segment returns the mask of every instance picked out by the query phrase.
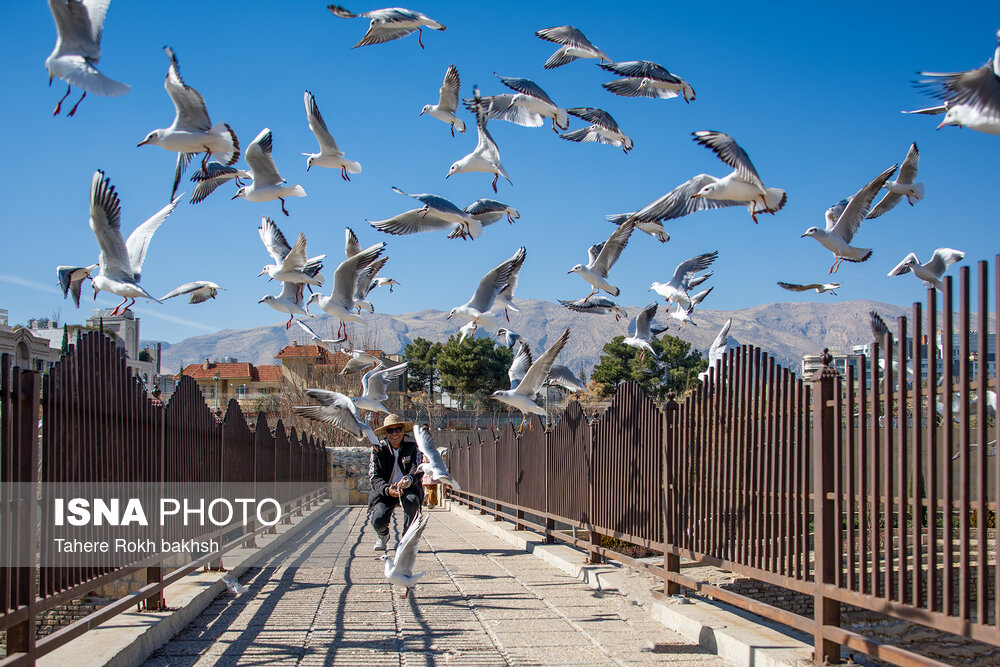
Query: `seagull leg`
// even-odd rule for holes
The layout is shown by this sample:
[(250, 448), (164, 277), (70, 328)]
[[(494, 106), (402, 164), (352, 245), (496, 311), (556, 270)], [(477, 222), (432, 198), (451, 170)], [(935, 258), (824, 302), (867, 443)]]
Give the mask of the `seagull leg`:
[(527, 414), (522, 412), (523, 416), (522, 421), (521, 423), (518, 431), (519, 435), (523, 434), (525, 422), (527, 421)]
[(127, 303), (129, 299), (127, 297), (123, 299), (122, 303), (117, 305), (112, 312), (112, 316), (120, 314), (119, 313), (119, 309)]
[(402, 599), (406, 599), (408, 597), (409, 589), (410, 591), (409, 587), (404, 587), (403, 593), (402, 595)]
[(426, 216), (429, 212), (429, 208), (426, 204), (421, 210), (422, 212), (421, 219), (425, 218)]
[(504, 309), (505, 317), (508, 323), (510, 322), (508, 310), (507, 308)]
[(497, 193), (498, 192), (497, 187), (497, 180), (498, 182), (499, 173), (496, 173), (492, 181), (492, 187), (495, 193)]
[(279, 197), (279, 199), (281, 203), (282, 212), (287, 216), (289, 216), (289, 214), (286, 209), (285, 207), (285, 203), (284, 198)]
[(203, 146), (205, 149), (205, 153), (203, 157), (201, 166), (203, 173), (207, 173), (207, 163), (209, 156), (210, 158), (211, 153), (208, 148)]
[(559, 130), (557, 129), (555, 117), (553, 117), (552, 122), (552, 129), (557, 135)]
[(68, 117), (73, 117), (79, 105), (83, 100), (86, 96), (87, 92), (84, 92), (80, 99), (76, 103), (72, 108), (68, 114)]
[(294, 314), (290, 314), (290, 316), (288, 321), (286, 324), (286, 330), (289, 329), (294, 317)]
[(418, 43), (420, 47), (420, 48), (424, 49), (425, 48), (422, 42), (422, 28), (418, 28)]
[(454, 139), (455, 134), (454, 130), (454, 126), (453, 123), (450, 127), (451, 131), (451, 135)]
[(584, 298), (583, 302), (585, 303), (593, 296), (598, 293), (598, 290), (594, 289), (587, 297)]
[(346, 170), (346, 166), (342, 166), (341, 170), (342, 174), (341, 173), (342, 177), (345, 181), (350, 181), (350, 178)]
[(53, 112), (53, 117), (59, 114), (61, 110), (61, 105), (64, 100), (70, 95), (72, 87), (68, 85), (67, 91), (64, 96), (60, 99), (55, 108)]

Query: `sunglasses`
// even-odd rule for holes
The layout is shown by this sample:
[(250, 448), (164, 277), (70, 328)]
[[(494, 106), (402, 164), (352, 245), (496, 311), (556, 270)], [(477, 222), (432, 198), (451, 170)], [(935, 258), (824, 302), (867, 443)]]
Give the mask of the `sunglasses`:
[(392, 427), (386, 427), (385, 431), (387, 435), (388, 434), (394, 434), (403, 432), (404, 428), (403, 426), (394, 426)]

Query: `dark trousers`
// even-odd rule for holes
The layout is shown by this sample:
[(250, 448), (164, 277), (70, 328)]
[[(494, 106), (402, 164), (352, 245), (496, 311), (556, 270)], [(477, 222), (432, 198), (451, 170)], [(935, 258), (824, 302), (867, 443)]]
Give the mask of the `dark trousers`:
[(371, 506), (371, 524), (377, 534), (387, 534), (393, 509), (401, 503), (405, 513), (403, 529), (403, 535), (420, 509), (421, 503), (421, 497), (416, 492), (408, 490), (399, 498), (384, 496), (379, 496)]

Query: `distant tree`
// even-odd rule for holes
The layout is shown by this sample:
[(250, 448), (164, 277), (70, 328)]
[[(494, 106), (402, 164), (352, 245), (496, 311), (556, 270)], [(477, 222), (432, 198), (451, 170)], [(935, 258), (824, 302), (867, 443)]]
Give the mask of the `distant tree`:
[(497, 346), (493, 340), (488, 338), (468, 338), (461, 342), (453, 335), (444, 345), (437, 357), (437, 369), (439, 373), (439, 386), (445, 391), (459, 398), (460, 404), (464, 404), (467, 397), (471, 397), (481, 404), (485, 402), (494, 391), (505, 388), (509, 385), (506, 375), (513, 357), (511, 351), (504, 346)]
[(607, 396), (613, 393), (621, 381), (634, 380), (657, 402), (665, 402), (667, 391), (672, 390), (679, 396), (695, 385), (698, 374), (707, 368), (708, 362), (697, 350), (691, 350), (691, 344), (673, 336), (663, 335), (651, 343), (656, 357), (647, 353), (640, 362), (641, 350), (623, 344), (624, 336), (618, 336), (604, 345), (600, 363), (592, 370), (591, 379), (600, 396)]
[(422, 338), (416, 338), (404, 348), (404, 356), (408, 363), (407, 372), (407, 386), (410, 391), (427, 391), (431, 396), (437, 383), (438, 372), (437, 367), (437, 359), (443, 347), (441, 343), (434, 343)]

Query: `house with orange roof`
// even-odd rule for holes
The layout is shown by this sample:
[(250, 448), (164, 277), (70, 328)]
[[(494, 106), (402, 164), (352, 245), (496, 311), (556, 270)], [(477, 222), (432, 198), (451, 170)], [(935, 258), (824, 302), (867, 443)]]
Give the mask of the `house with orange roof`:
[(230, 398), (236, 398), (245, 413), (254, 413), (268, 410), (275, 405), (282, 382), (281, 366), (273, 364), (254, 365), (250, 363), (227, 360), (223, 362), (213, 362), (206, 359), (200, 364), (189, 364), (175, 377), (178, 381), (182, 375), (187, 375), (196, 381), (204, 396), (207, 404), (214, 410), (220, 409), (224, 411)]
[[(332, 351), (320, 346), (311, 344), (300, 344), (294, 342), (284, 347), (274, 358), (280, 360), (282, 376), (288, 381), (301, 388), (315, 386), (324, 373), (338, 374), (350, 359), (351, 355), (340, 350)], [(400, 355), (386, 355), (382, 350), (366, 350), (369, 354), (382, 361), (384, 365), (389, 366), (401, 363), (405, 359)], [(406, 392), (406, 377), (405, 372), (388, 387), (388, 392)]]

